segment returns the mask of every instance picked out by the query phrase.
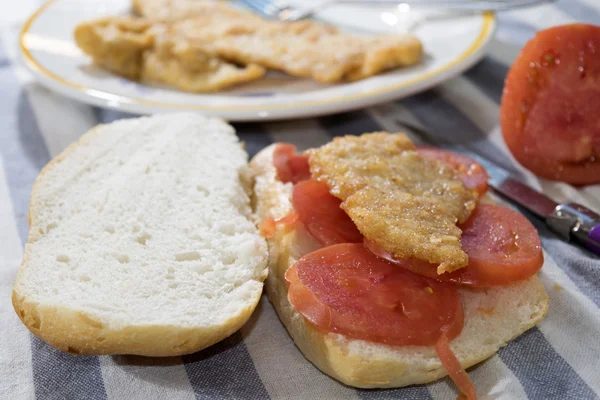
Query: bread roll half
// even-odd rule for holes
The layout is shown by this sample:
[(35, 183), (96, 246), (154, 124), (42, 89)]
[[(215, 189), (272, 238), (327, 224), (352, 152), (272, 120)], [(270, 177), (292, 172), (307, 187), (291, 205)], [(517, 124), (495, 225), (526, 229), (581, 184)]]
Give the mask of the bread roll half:
[[(268, 240), (270, 272), (266, 284), (266, 291), (279, 316), (296, 344), (309, 361), (327, 374), (348, 385), (363, 388), (390, 388), (430, 382), (447, 375), (433, 346), (393, 346), (346, 338), (339, 334), (323, 332), (315, 328), (302, 317), (287, 300), (287, 285), (284, 278), (285, 271), (300, 257), (320, 247), (301, 224), (297, 223), (294, 229), (284, 226), (278, 226), (275, 236)], [(465, 315), (465, 325), (461, 334), (449, 345), (463, 367), (467, 368), (490, 357), (501, 347), (535, 325), (547, 314), (550, 299), (536, 276), (509, 286), (484, 289), (459, 288)], [(281, 218), (293, 210), (291, 202), (292, 183), (283, 184), (279, 181), (273, 163), (274, 144), (257, 154), (250, 164), (255, 176), (253, 205), (258, 218), (270, 217)]]
[(33, 334), (61, 350), (81, 354), (134, 354), (148, 356), (171, 356), (195, 352), (228, 337), (245, 323), (259, 301), (266, 275), (267, 248), (252, 219), (249, 195), (251, 188), (246, 154), (231, 127), (222, 121), (191, 114), (172, 114), (120, 121), (93, 129), (46, 166), (34, 184), (30, 208), (30, 233), (12, 295), (15, 311)]

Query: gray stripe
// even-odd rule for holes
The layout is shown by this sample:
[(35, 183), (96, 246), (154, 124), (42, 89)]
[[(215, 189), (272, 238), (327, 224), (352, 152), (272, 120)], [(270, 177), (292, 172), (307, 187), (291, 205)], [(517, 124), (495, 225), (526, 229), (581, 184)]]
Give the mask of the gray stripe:
[(352, 112), (338, 114), (319, 118), (318, 121), (326, 130), (329, 135), (333, 137), (348, 135), (358, 135), (369, 132), (373, 132), (382, 128), (364, 111), (354, 111)]
[(106, 124), (111, 123), (119, 119), (133, 118), (137, 116), (136, 115), (112, 109), (103, 108), (99, 107), (92, 107), (93, 113), (96, 119), (99, 124)]
[(417, 385), (413, 386), (395, 389), (382, 390), (374, 389), (369, 390), (361, 389), (357, 390), (359, 397), (366, 400), (390, 400), (394, 399), (413, 400), (428, 400), (433, 398), (425, 385)]
[(33, 373), (36, 398), (46, 400), (103, 400), (107, 398), (101, 373), (98, 356), (74, 356), (53, 348), (39, 339), (32, 336), (31, 343), (32, 347)]
[(2, 46), (0, 44), (0, 67), (5, 67), (11, 64), (9, 60), (6, 52)]
[[(271, 144), (272, 142), (267, 132), (258, 123), (234, 123), (238, 137), (246, 143), (246, 150), (249, 154), (250, 158), (263, 148)], [(115, 110), (98, 107), (93, 107), (93, 112), (99, 124), (106, 124), (111, 123), (119, 119), (125, 119), (137, 117), (136, 115)]]
[(593, 391), (551, 346), (537, 328), (533, 328), (514, 340), (507, 346), (499, 350), (498, 354), (504, 363), (510, 368), (521, 383), (529, 398), (536, 399), (557, 399), (566, 400), (571, 399), (576, 400), (593, 399), (597, 398)]
[[(19, 234), (23, 243), (27, 242), (28, 228), (27, 213), (31, 189), (34, 181), (42, 166), (49, 162), (49, 155), (25, 93), (19, 86), (18, 82), (10, 69), (2, 69), (0, 73), (0, 85), (2, 92), (0, 99), (0, 154), (4, 160), (6, 176)], [(106, 398), (98, 357), (81, 357), (69, 355), (59, 351), (31, 336), (33, 380), (37, 397), (45, 399), (80, 399), (85, 398), (102, 399)]]
[(505, 78), (508, 71), (508, 67), (501, 63), (489, 57), (486, 57), (479, 63), (464, 74), (471, 81), (490, 98), (494, 101), (499, 104), (501, 100)]
[(432, 91), (428, 91), (401, 101), (400, 104), (407, 108), (414, 116), (420, 120), (422, 124), (434, 134), (440, 135), (445, 141), (464, 145), (501, 166), (512, 172), (514, 176), (522, 178), (522, 174), (513, 166), (510, 160), (505, 154), (486, 138), (486, 134), (479, 129), (473, 122), (452, 105)]
[(254, 156), (259, 151), (265, 147), (273, 143), (273, 142), (268, 133), (260, 124), (254, 123), (235, 123), (234, 126), (240, 140), (244, 142), (250, 158)]
[[(0, 87), (4, 88), (0, 98), (0, 108), (3, 114), (0, 120), (1, 131), (0, 138), (0, 152), (4, 160), (7, 180), (9, 187), (17, 226), (22, 243), (26, 243), (28, 236), (28, 218), (27, 218), (31, 189), (34, 181), (42, 167), (48, 162), (50, 158), (29, 103), (25, 93), (19, 87), (15, 77), (7, 70), (0, 73)], [(19, 116), (14, 115), (16, 110)]]
[(183, 356), (185, 367), (195, 394), (198, 400), (207, 399), (268, 399), (269, 396), (256, 370), (243, 341), (241, 333), (237, 332), (228, 338), (200, 352), (191, 355)]
[(555, 6), (578, 22), (584, 23), (595, 24), (597, 25), (600, 24), (600, 13), (597, 8), (589, 6), (586, 4), (578, 0), (560, 0), (554, 4)]

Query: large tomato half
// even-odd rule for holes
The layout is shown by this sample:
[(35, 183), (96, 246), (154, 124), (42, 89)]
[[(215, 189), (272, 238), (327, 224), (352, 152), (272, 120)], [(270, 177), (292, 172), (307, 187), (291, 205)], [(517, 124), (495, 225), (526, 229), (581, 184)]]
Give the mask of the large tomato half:
[(539, 32), (523, 49), (507, 75), (501, 105), (500, 119), (505, 142), (514, 156), (520, 163), (540, 177), (577, 184), (586, 184), (600, 182), (600, 27), (586, 24), (571, 24), (552, 28)]

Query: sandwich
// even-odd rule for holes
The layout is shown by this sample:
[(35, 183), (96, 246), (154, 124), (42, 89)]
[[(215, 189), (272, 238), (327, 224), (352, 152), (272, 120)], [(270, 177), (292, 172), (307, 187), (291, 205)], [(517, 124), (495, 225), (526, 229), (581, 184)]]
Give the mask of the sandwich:
[(488, 174), (479, 164), (465, 156), (432, 148), (417, 148), (404, 134), (375, 133), (341, 137), (321, 147), (298, 154), (293, 146), (281, 143), (265, 148), (250, 163), (255, 179), (253, 205), (262, 235), (267, 238), (269, 249), (269, 274), (266, 281), (266, 293), (300, 351), (320, 370), (347, 385), (362, 388), (390, 388), (430, 382), (449, 375), (466, 398), (476, 398), (476, 392), (465, 369), (490, 357), (501, 347), (541, 321), (548, 311), (549, 297), (535, 274), (543, 265), (543, 255), (537, 231), (525, 217), (515, 211), (492, 203), (486, 195)]
[(34, 183), (29, 213), (30, 229), (22, 263), (13, 289), (12, 300), (17, 315), (32, 333), (54, 347), (75, 354), (131, 354), (147, 356), (172, 356), (196, 352), (231, 335), (247, 321), (260, 299), (266, 274), (267, 247), (252, 219), (250, 203), (251, 182), (246, 154), (232, 127), (222, 121), (193, 114), (172, 114), (119, 121), (94, 128), (47, 165)]

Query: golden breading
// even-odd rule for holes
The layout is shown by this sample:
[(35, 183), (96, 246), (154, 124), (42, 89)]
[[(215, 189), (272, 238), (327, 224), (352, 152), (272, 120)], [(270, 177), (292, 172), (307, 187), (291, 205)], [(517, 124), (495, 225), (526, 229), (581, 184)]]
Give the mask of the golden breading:
[(238, 14), (240, 11), (228, 6), (226, 1), (204, 0), (132, 0), (132, 5), (134, 12), (138, 15), (154, 21), (171, 21), (199, 16), (218, 11), (222, 15), (231, 15)]
[(185, 41), (178, 40), (174, 36), (166, 40), (157, 40), (155, 48), (144, 53), (141, 80), (151, 82), (162, 82), (184, 91), (195, 92), (215, 92), (231, 86), (261, 78), (265, 73), (265, 69), (255, 64), (251, 64), (244, 67), (240, 67), (223, 61), (208, 54), (200, 46), (193, 46)]
[(153, 46), (153, 36), (149, 31), (151, 25), (148, 21), (124, 17), (107, 17), (93, 21), (84, 23), (77, 26), (74, 33), (76, 43), (84, 52), (92, 57), (95, 63), (117, 74), (133, 80), (139, 79), (141, 70), (143, 52)]
[(241, 67), (222, 60), (200, 44), (192, 44), (179, 38), (171, 33), (167, 24), (151, 23), (147, 20), (133, 17), (108, 17), (78, 25), (75, 31), (76, 42), (83, 51), (92, 57), (95, 63), (115, 73), (130, 79), (167, 84), (188, 92), (214, 92), (237, 84), (259, 79), (266, 73), (263, 67), (253, 64)]
[(174, 32), (193, 42), (199, 42), (211, 47), (219, 56), (231, 61), (242, 64), (255, 63), (269, 68), (283, 71), (295, 76), (312, 78), (322, 83), (332, 83), (341, 81), (362, 79), (396, 67), (413, 65), (420, 61), (422, 54), (422, 44), (415, 36), (408, 34), (381, 36), (362, 36), (343, 33), (334, 28), (311, 21), (301, 21), (289, 23), (263, 19), (251, 13), (238, 11), (226, 17), (218, 7), (212, 11), (191, 18), (178, 20), (173, 23)]
[(467, 265), (468, 259), (460, 244), (461, 232), (456, 223), (465, 221), (476, 206), (476, 199), (473, 193), (466, 188), (453, 169), (438, 161), (424, 158), (417, 153), (413, 144), (405, 135), (379, 132), (358, 136), (347, 136), (335, 139), (322, 147), (309, 151), (309, 162), (312, 175), (316, 179), (327, 183), (333, 195), (343, 200), (341, 206), (355, 223), (363, 235), (398, 258), (415, 258), (438, 264), (438, 274), (455, 270)]

